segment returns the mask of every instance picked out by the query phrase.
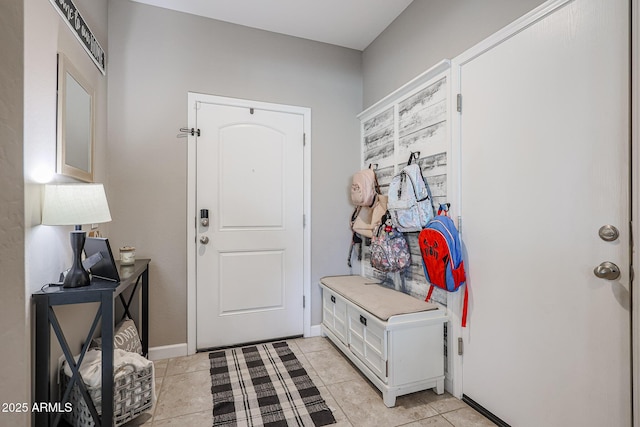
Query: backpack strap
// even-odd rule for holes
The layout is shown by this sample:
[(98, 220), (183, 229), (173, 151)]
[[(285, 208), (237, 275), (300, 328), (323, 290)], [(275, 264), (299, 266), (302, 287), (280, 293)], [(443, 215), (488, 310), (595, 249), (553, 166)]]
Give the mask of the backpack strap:
[[(463, 305), (462, 314), (462, 318), (461, 325), (464, 329), (466, 327), (468, 314), (468, 286), (465, 282), (464, 287)], [(431, 284), (429, 290), (425, 299), (425, 303), (430, 301), (434, 288)]]
[(362, 259), (362, 239), (357, 233), (353, 232), (352, 236), (352, 240), (350, 246), (347, 259), (347, 264), (351, 269), (352, 265), (351, 260), (354, 249), (357, 245), (356, 251), (357, 255), (357, 258), (360, 262)]
[[(361, 258), (361, 249), (362, 251), (361, 245), (362, 239), (356, 234), (358, 233), (353, 232), (347, 259), (347, 263), (348, 267), (352, 267), (351, 259), (354, 248), (358, 245), (361, 247), (356, 248), (359, 261)], [(356, 206), (352, 214), (350, 221), (350, 227), (353, 227), (355, 221), (361, 209), (361, 206)]]
[[(376, 172), (375, 172), (378, 166), (378, 164), (369, 163), (369, 169), (372, 169), (374, 173), (374, 180), (375, 192), (378, 194), (382, 194), (377, 178)], [(374, 199), (374, 204), (375, 202), (375, 197)]]
[(427, 295), (425, 299), (425, 302), (429, 302), (429, 301), (431, 298), (434, 288), (433, 284), (432, 286), (431, 284)]
[(350, 226), (352, 227), (360, 211), (361, 207), (362, 206), (356, 206), (352, 214), (350, 221)]
[(468, 286), (466, 282), (464, 286), (465, 288), (463, 300), (462, 322), (462, 327), (464, 328), (466, 327), (468, 310)]

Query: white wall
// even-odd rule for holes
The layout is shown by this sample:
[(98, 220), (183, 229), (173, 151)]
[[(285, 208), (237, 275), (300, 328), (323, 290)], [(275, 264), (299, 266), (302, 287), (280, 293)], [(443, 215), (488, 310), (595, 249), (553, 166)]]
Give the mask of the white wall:
[[(31, 310), (30, 295), (47, 283), (57, 282), (60, 271), (70, 267), (72, 254), (69, 239), (70, 227), (40, 226), (41, 212), (41, 194), (44, 183), (69, 181), (69, 179), (56, 174), (56, 112), (57, 52), (63, 52), (96, 90), (95, 181), (105, 183), (107, 197), (111, 200), (111, 192), (107, 183), (106, 158), (107, 153), (106, 140), (107, 117), (106, 112), (107, 81), (94, 64), (53, 6), (48, 0), (24, 0), (24, 184), (25, 288), (28, 310)], [(56, 307), (56, 312), (73, 352), (78, 353), (97, 308), (91, 304)], [(104, 49), (107, 50), (107, 0), (74, 0), (82, 15)], [(56, 341), (52, 338), (52, 362), (62, 354)], [(101, 230), (108, 230), (108, 226), (101, 226)]]
[[(25, 127), (24, 132), (25, 174), (26, 236), (27, 241), (26, 258), (27, 289), (32, 292), (41, 288), (45, 283), (57, 281), (59, 272), (71, 266), (71, 251), (68, 232), (73, 228), (40, 226), (42, 184), (50, 182), (62, 182), (71, 180), (55, 173), (56, 163), (56, 110), (57, 52), (64, 53), (85, 78), (94, 86), (96, 95), (95, 146), (95, 181), (106, 183), (108, 175), (106, 169), (106, 132), (107, 120), (106, 113), (107, 81), (91, 60), (53, 6), (48, 0), (25, 0), (25, 95)], [(105, 50), (107, 43), (106, 25), (107, 11), (107, 1), (77, 0), (75, 2), (83, 16)], [(108, 200), (111, 196), (107, 183), (106, 189)]]
[(486, 0), (480, 1), (458, 0), (415, 0), (407, 8), (363, 53), (363, 102), (365, 109), (443, 59), (451, 59), (544, 2), (543, 0)]
[[(31, 398), (29, 352), (30, 346), (28, 329), (29, 325), (24, 283), (24, 200), (23, 165), (23, 84), (24, 64), (23, 60), (24, 22), (23, 18), (24, 6), (21, 0), (0, 1), (0, 57), (7, 58), (0, 67), (0, 171), (0, 264), (2, 296), (0, 300), (0, 342), (4, 343), (0, 348), (0, 402), (29, 402)], [(29, 421), (29, 413), (0, 413), (0, 425), (27, 425)]]
[(356, 117), (362, 106), (361, 52), (258, 30), (121, 0), (111, 0), (109, 8), (109, 173), (113, 193), (110, 199), (113, 221), (110, 234), (114, 246), (126, 244), (137, 247), (137, 256), (151, 258), (150, 283), (150, 346), (186, 343), (187, 316), (186, 287), (186, 229), (193, 219), (186, 218), (187, 140), (175, 138), (179, 128), (187, 124), (187, 95), (188, 91), (308, 107), (312, 108), (312, 193), (311, 231), (312, 326), (321, 322), (321, 303), (317, 280), (324, 275), (347, 273), (346, 255), (350, 239), (348, 221), (351, 211), (347, 194), (349, 178), (359, 164), (359, 125)]

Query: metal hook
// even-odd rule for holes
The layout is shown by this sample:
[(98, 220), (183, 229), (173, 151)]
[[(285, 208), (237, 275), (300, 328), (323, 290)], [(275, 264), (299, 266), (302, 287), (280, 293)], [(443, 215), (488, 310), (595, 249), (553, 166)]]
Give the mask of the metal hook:
[(408, 163), (406, 164), (408, 165), (413, 164), (411, 163), (415, 160), (416, 161), (419, 159), (420, 155), (420, 151), (415, 151), (417, 152), (411, 152)]
[[(200, 129), (188, 128), (187, 128), (184, 127), (179, 129), (180, 132), (187, 133), (191, 135), (192, 136), (196, 135), (199, 136), (201, 135)], [(178, 137), (183, 137), (179, 135), (178, 135)]]

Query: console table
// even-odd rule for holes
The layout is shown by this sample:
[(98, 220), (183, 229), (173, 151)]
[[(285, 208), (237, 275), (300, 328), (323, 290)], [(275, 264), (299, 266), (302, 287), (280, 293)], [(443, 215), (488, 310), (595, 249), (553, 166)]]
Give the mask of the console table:
[[(35, 375), (35, 403), (51, 402), (50, 365), (51, 361), (50, 350), (52, 328), (55, 334), (73, 374), (69, 386), (77, 383), (97, 426), (113, 426), (113, 392), (114, 378), (113, 367), (114, 311), (116, 298), (120, 300), (124, 309), (123, 317), (131, 315), (129, 309), (141, 281), (142, 310), (139, 328), (143, 354), (146, 358), (148, 351), (148, 309), (149, 259), (137, 259), (134, 265), (122, 266), (116, 260), (121, 282), (115, 282), (93, 277), (89, 286), (77, 288), (50, 287), (32, 294), (36, 309), (36, 327), (35, 348), (36, 352)], [(60, 305), (86, 303), (99, 302), (100, 306), (91, 325), (80, 355), (78, 365), (75, 361), (53, 307)], [(102, 354), (102, 418), (98, 415), (94, 405), (80, 377), (78, 370), (95, 332), (101, 318)], [(62, 413), (35, 412), (35, 426), (58, 426)], [(128, 300), (124, 297), (123, 292), (133, 286), (133, 290)]]

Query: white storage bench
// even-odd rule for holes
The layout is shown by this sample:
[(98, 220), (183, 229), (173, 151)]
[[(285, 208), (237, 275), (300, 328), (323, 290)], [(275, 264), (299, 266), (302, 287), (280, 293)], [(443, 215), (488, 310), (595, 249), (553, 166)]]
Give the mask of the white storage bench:
[(383, 401), (387, 407), (394, 407), (397, 396), (433, 388), (438, 395), (444, 393), (444, 347), (443, 324), (447, 320), (446, 313), (435, 304), (427, 303), (403, 293), (382, 286), (374, 279), (351, 275), (323, 277), (319, 282), (323, 292), (323, 314), (322, 331), (364, 374), (383, 393)]

